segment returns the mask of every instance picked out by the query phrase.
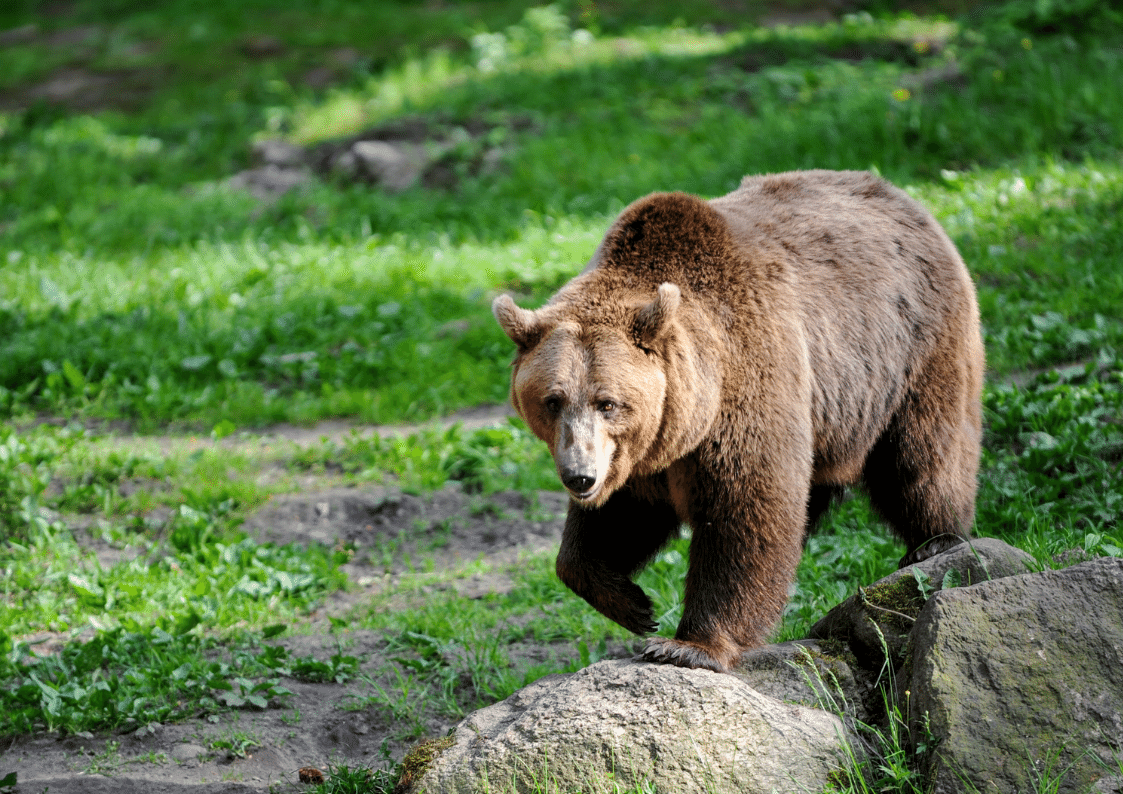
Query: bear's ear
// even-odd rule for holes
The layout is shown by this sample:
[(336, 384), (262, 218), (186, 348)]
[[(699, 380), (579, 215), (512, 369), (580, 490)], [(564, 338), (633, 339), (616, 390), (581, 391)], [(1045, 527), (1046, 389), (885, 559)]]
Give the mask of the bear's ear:
[(681, 300), (681, 291), (674, 283), (662, 283), (658, 289), (657, 295), (653, 301), (640, 309), (635, 320), (634, 329), (636, 340), (640, 347), (648, 348), (664, 336), (670, 329)]
[(509, 295), (502, 294), (493, 301), (492, 308), (494, 316), (506, 334), (521, 350), (525, 350), (533, 346), (542, 335), (542, 325), (535, 312), (518, 307)]

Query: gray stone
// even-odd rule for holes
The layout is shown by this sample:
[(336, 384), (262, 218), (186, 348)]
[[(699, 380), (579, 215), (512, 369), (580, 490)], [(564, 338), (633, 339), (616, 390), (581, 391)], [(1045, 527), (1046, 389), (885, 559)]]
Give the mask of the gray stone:
[(275, 165), (269, 165), (240, 172), (228, 179), (228, 185), (235, 189), (246, 190), (259, 199), (268, 201), (277, 198), (290, 190), (308, 182), (311, 178), (311, 174), (303, 168), (282, 168)]
[(241, 44), (241, 49), (243, 53), (251, 57), (258, 58), (276, 57), (284, 54), (286, 47), (285, 43), (277, 37), (266, 34), (254, 34), (244, 38)]
[(177, 762), (186, 762), (198, 760), (199, 756), (207, 755), (207, 750), (203, 747), (199, 745), (190, 743), (181, 743), (175, 745), (168, 753), (170, 759)]
[(821, 790), (840, 763), (841, 721), (824, 711), (783, 703), (754, 691), (736, 676), (629, 661), (600, 662), (573, 674), (546, 677), (499, 703), (476, 712), (457, 726), (451, 746), (438, 755), (430, 768), (416, 779), (407, 791), (455, 794), (494, 792), (616, 791), (649, 782), (657, 791), (692, 792), (800, 792)]
[(428, 162), (425, 146), (402, 142), (391, 143), (377, 140), (361, 140), (354, 143), (350, 150), (358, 171), (388, 190), (393, 191), (405, 190), (418, 182)]
[(270, 165), (282, 168), (300, 168), (306, 164), (306, 154), (303, 148), (289, 142), (277, 139), (271, 139), (255, 142), (252, 147), (252, 153), (255, 160), (259, 165), (266, 166)]
[(882, 668), (886, 660), (882, 637), (888, 650), (890, 665), (895, 669), (902, 663), (909, 635), (924, 603), (913, 568), (921, 570), (935, 590), (939, 590), (946, 574), (953, 569), (959, 573), (960, 586), (1026, 573), (1035, 567), (1035, 560), (1028, 553), (995, 539), (983, 538), (961, 544), (921, 562), (897, 571), (867, 587), (834, 608), (810, 629), (810, 638), (831, 639), (847, 644), (862, 668), (875, 671)]
[(346, 179), (355, 179), (359, 173), (359, 164), (358, 159), (352, 151), (348, 150), (344, 150), (333, 155), (330, 160), (329, 167), (329, 171), (336, 176)]
[(0, 46), (6, 46), (20, 44), (25, 44), (34, 41), (40, 32), (38, 26), (34, 24), (27, 24), (25, 25), (0, 31)]
[(940, 592), (923, 607), (913, 633), (911, 663), (905, 671), (915, 737), (925, 716), (939, 744), (930, 764), (937, 794), (969, 790), (965, 780), (979, 790), (1006, 792), (1047, 790), (1042, 781), (1059, 778), (1059, 791), (1120, 791), (1123, 756), (1123, 559), (1100, 558), (1067, 569), (1015, 576)]
[(899, 85), (912, 91), (925, 91), (951, 84), (962, 84), (967, 82), (967, 76), (959, 64), (953, 61), (949, 63), (913, 74), (902, 77)]

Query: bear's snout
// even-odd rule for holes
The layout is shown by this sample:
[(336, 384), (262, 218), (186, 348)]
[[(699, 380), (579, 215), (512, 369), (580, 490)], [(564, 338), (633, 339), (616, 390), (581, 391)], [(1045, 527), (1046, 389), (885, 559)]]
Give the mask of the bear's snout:
[(561, 477), (562, 481), (566, 488), (576, 495), (582, 495), (591, 490), (596, 481), (596, 475), (595, 471), (590, 474), (581, 472), (569, 471), (561, 471)]
[(593, 410), (575, 407), (565, 413), (560, 424), (557, 443), (553, 451), (558, 474), (562, 483), (574, 498), (583, 503), (595, 503), (603, 491), (605, 480), (610, 468), (615, 445), (607, 433), (603, 422)]
[(559, 476), (564, 486), (576, 497), (580, 498), (588, 496), (597, 483), (598, 471), (595, 450), (592, 443), (577, 443), (567, 431), (564, 435), (570, 443), (563, 443), (556, 452), (555, 459)]

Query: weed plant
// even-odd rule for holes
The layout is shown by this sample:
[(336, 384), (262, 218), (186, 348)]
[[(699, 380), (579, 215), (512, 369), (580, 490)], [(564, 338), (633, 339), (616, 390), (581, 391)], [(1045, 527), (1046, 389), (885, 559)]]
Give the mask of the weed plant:
[[(921, 771), (922, 764), (935, 749), (937, 741), (930, 733), (926, 716), (910, 714), (908, 696), (901, 700), (896, 685), (894, 671), (886, 666), (879, 672), (877, 685), (881, 696), (880, 719), (871, 720), (871, 724), (856, 719), (851, 712), (842, 688), (832, 672), (820, 670), (805, 649), (800, 659), (795, 663), (807, 683), (817, 695), (820, 707), (836, 715), (840, 720), (843, 731), (839, 738), (842, 752), (842, 767), (831, 776), (825, 791), (843, 794), (872, 794), (876, 792), (893, 792), (899, 794), (923, 794), (931, 789), (930, 782)], [(967, 790), (976, 791), (969, 784)]]

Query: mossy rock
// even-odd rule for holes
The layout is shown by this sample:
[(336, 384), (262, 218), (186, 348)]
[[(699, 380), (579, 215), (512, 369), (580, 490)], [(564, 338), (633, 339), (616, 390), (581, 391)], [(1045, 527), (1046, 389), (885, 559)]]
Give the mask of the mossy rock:
[(898, 678), (900, 690), (910, 692), (909, 714), (913, 738), (921, 738), (930, 731), (935, 753), (924, 757), (937, 794), (956, 794), (970, 790), (965, 781), (993, 791), (1036, 791), (1048, 774), (1054, 792), (1066, 793), (1123, 791), (1119, 763), (1123, 737), (1123, 684), (1119, 676), (1123, 631), (1123, 559), (1101, 558), (1069, 568), (1001, 579), (939, 593), (925, 607), (912, 634), (912, 670)]
[(935, 592), (940, 590), (949, 571), (957, 571), (960, 587), (1032, 571), (1037, 565), (1030, 554), (995, 539), (977, 539), (954, 547), (943, 553), (898, 571), (866, 587), (833, 609), (812, 627), (809, 636), (814, 639), (838, 641), (846, 645), (853, 654), (861, 668), (870, 671), (881, 671), (887, 660), (893, 670), (899, 668), (905, 660), (910, 633), (926, 600), (918, 581), (918, 576)]

